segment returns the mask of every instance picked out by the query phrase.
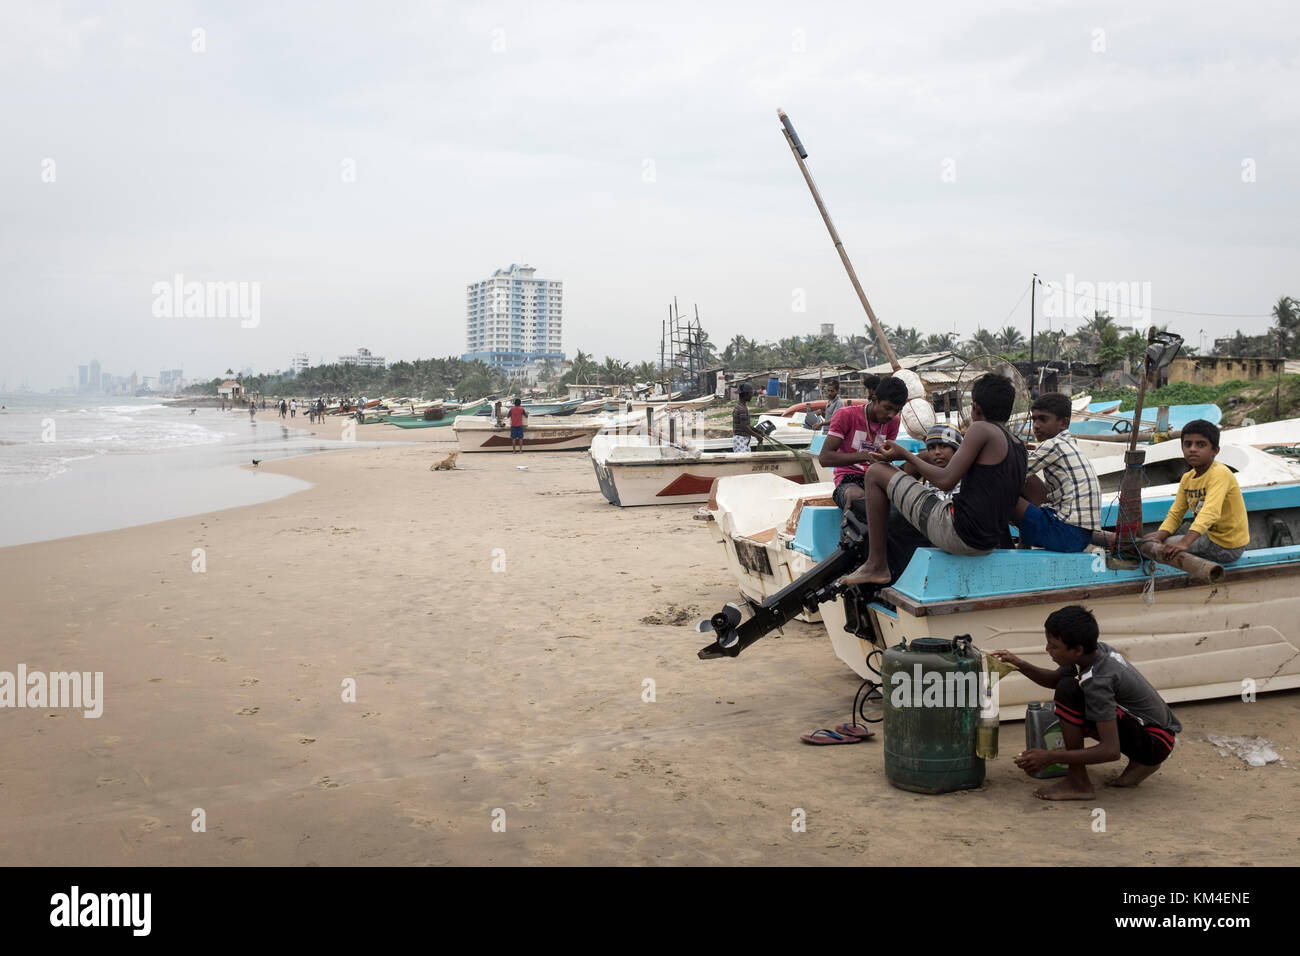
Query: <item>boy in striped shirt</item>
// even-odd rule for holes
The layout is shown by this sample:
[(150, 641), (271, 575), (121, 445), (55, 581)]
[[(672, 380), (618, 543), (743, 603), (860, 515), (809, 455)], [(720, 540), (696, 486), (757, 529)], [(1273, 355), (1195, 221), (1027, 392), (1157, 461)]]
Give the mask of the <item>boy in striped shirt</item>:
[(1015, 514), (1022, 547), (1037, 547), (1064, 553), (1082, 552), (1092, 544), (1092, 532), (1101, 528), (1101, 490), (1095, 469), (1074, 443), (1068, 431), (1072, 411), (1070, 399), (1062, 393), (1048, 393), (1038, 398), (1031, 407), (1031, 418), (1038, 447), (1029, 453), (1028, 478)]

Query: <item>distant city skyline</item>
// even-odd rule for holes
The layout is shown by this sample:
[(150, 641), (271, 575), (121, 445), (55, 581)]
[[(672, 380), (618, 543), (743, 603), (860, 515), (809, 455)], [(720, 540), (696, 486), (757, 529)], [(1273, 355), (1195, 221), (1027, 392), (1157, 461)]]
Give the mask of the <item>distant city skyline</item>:
[(1297, 7), (1260, 4), (1238, 15), (1168, 0), (1041, 4), (1023, 0), (884, 7), (850, 3), (660, 3), (650, 9), (541, 0), (525, 5), (331, 7), (289, 0), (268, 11), (199, 0), (186, 7), (147, 0), (98, 13), (73, 5), (7, 4), (0, 15), (0, 102), (7, 138), (0, 164), (0, 381), (61, 388), (91, 353), (111, 370), (180, 367), (206, 381), (230, 367), (286, 371), (301, 352), (318, 364), (363, 346), (390, 360), (466, 355), (466, 285), (507, 263), (531, 263), (564, 281), (563, 352), (653, 361), (668, 303), (698, 304), (704, 328), (719, 348), (738, 333), (761, 342), (816, 333), (829, 322), (841, 337), (865, 332), (865, 317), (782, 135), (775, 109), (786, 108), (809, 153), (808, 163), (880, 321), (929, 333), (1014, 327), (1029, 335), (1029, 278), (1149, 290), (1150, 322), (1167, 323), (1190, 343), (1267, 329), (1271, 305), (1298, 289), (1300, 162), (1290, 131), (1300, 122)]

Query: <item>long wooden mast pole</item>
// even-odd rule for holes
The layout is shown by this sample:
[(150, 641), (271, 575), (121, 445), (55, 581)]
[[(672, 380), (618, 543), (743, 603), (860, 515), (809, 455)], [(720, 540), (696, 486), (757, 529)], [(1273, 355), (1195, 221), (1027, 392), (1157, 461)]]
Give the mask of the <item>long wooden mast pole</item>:
[(850, 279), (878, 339), (893, 369), (898, 370), (901, 366), (868, 300), (816, 186), (804, 161), (807, 155), (788, 117), (782, 109), (777, 112), (783, 126), (783, 131), (797, 164), (805, 179)]

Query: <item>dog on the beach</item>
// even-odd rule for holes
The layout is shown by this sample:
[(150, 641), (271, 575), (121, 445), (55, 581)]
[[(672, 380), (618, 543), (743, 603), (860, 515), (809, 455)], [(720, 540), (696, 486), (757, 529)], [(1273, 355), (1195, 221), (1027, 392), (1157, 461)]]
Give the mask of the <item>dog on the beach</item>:
[(459, 452), (451, 452), (447, 457), (440, 462), (432, 464), (429, 469), (432, 471), (438, 471), (457, 470), (457, 466), (454, 464)]

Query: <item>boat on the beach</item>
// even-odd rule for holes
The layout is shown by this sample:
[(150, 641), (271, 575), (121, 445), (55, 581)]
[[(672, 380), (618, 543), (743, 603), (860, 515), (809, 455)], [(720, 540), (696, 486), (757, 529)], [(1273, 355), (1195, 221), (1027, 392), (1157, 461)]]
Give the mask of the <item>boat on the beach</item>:
[(403, 428), (412, 429), (452, 426), (457, 417), (463, 415), (477, 415), (480, 409), (488, 407), (487, 399), (461, 406), (451, 403), (441, 403), (414, 415), (389, 415), (386, 420), (390, 424)]
[[(727, 476), (754, 474), (773, 474), (792, 482), (804, 482), (806, 468), (799, 462), (799, 452), (768, 446), (768, 450), (734, 453), (732, 438), (702, 439), (676, 445), (662, 442), (656, 435), (608, 433), (593, 438), (590, 452), (594, 470), (602, 492), (610, 503), (623, 507), (697, 503), (706, 501), (715, 479)], [(815, 434), (807, 429), (786, 428), (774, 431), (771, 437), (792, 449), (808, 445)], [(809, 463), (816, 472), (815, 460)]]
[[(549, 421), (529, 416), (524, 426), (523, 447), (525, 451), (564, 451), (587, 450), (594, 436), (609, 424), (602, 420), (569, 422)], [(497, 425), (487, 417), (461, 415), (454, 421), (453, 428), (460, 451), (467, 453), (484, 452), (509, 452), (513, 449), (509, 426)]]
[[(671, 398), (663, 396), (646, 399), (623, 400), (617, 404), (616, 410), (625, 410), (629, 408), (635, 412), (643, 412), (647, 408), (654, 409), (656, 413), (671, 411), (686, 411), (701, 410), (714, 404), (717, 400), (716, 395), (706, 395), (698, 398), (690, 399)], [(682, 393), (674, 393), (675, 397)]]
[[(816, 607), (836, 655), (864, 679), (874, 676), (867, 658), (876, 649), (920, 637), (946, 637), (969, 633), (983, 650), (1006, 648), (1041, 666), (1050, 666), (1043, 651), (1042, 622), (1051, 609), (1085, 601), (1097, 615), (1104, 639), (1137, 665), (1168, 701), (1195, 700), (1240, 694), (1248, 678), (1256, 691), (1300, 687), (1300, 649), (1294, 625), (1300, 610), (1300, 482), (1243, 488), (1252, 535), (1247, 553), (1214, 584), (1199, 584), (1180, 570), (1149, 562), (1138, 570), (1110, 569), (1101, 553), (1061, 554), (1045, 551), (997, 551), (985, 557), (956, 557), (932, 548), (918, 548), (898, 580), (861, 609), (850, 610), (845, 598), (820, 602)], [(727, 565), (747, 602), (760, 603), (811, 572), (840, 545), (841, 513), (830, 498), (831, 482), (800, 487), (766, 476), (720, 479), (708, 504), (713, 535), (724, 547)], [(1042, 698), (1042, 689), (1015, 675), (1001, 687), (1002, 717), (1019, 720), (1028, 701)], [(1162, 521), (1173, 500), (1171, 493), (1143, 496), (1143, 522), (1151, 527)], [(1111, 499), (1103, 508), (1103, 525), (1115, 523), (1119, 504)]]
[[(530, 417), (536, 416), (541, 417), (545, 416), (556, 417), (572, 415), (583, 402), (578, 400), (553, 403), (523, 403), (522, 407), (527, 411)], [(503, 409), (508, 408), (509, 404), (503, 404)]]

